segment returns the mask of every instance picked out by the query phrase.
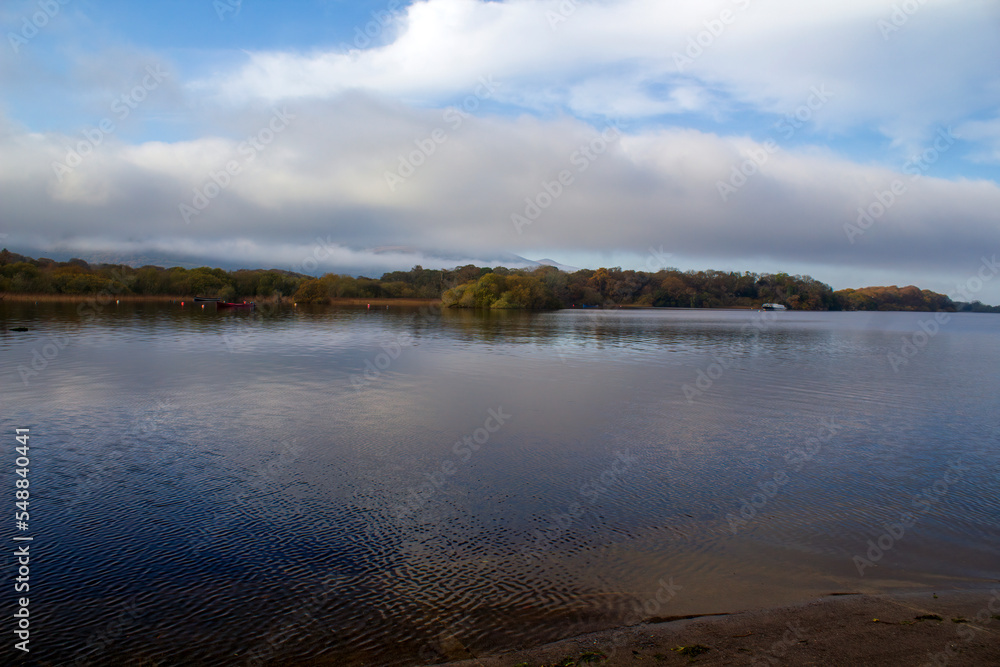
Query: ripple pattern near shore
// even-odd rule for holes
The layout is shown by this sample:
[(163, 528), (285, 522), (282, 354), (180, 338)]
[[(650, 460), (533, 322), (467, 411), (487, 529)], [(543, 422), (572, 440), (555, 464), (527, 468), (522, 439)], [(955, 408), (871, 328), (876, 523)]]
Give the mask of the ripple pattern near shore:
[[(748, 313), (562, 313), (510, 316), (343, 310), (245, 321), (147, 306), (104, 320), (79, 324), (57, 312), (17, 313), (31, 335), (0, 337), (4, 377), (19, 388), (6, 407), (31, 428), (37, 453), (32, 474), (40, 558), (39, 655), (56, 663), (107, 664), (126, 658), (172, 664), (417, 664), (544, 640), (648, 617), (723, 611), (788, 602), (833, 590), (879, 590), (941, 581), (974, 582), (997, 578), (998, 546), (996, 376), (983, 370), (1000, 366), (982, 317), (958, 318), (899, 373), (885, 361), (902, 333), (916, 328), (919, 314), (782, 314), (784, 319), (748, 339), (742, 332)], [(962, 474), (924, 504), (912, 529), (861, 578), (852, 559), (940, 481), (957, 460)], [(66, 343), (38, 376), (25, 385), (16, 371), (53, 335)]]

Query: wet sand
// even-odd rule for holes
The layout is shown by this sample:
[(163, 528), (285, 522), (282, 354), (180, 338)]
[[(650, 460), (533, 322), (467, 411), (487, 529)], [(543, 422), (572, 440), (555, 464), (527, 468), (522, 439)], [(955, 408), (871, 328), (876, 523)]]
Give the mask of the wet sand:
[(490, 656), (471, 656), (460, 644), (449, 645), (450, 667), (542, 667), (562, 665), (654, 666), (685, 665), (905, 665), (1000, 666), (1000, 582), (995, 587), (978, 590), (931, 591), (885, 595), (834, 594), (807, 603), (785, 607), (683, 619), (654, 619), (632, 626), (586, 634), (542, 646), (520, 649)]

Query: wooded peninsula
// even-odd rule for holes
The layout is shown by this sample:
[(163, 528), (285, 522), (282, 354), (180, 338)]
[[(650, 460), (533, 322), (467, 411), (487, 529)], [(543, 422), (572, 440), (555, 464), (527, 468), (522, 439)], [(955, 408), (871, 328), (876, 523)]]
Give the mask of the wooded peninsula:
[(227, 270), (205, 267), (194, 268), (147, 266), (136, 268), (122, 264), (91, 264), (79, 258), (61, 262), (45, 258), (35, 259), (4, 250), (0, 254), (0, 294), (73, 297), (101, 294), (129, 297), (204, 296), (233, 300), (291, 299), (297, 303), (326, 304), (345, 299), (439, 299), (445, 307), (491, 309), (547, 309), (593, 307), (759, 308), (763, 303), (777, 303), (793, 310), (871, 310), (1000, 312), (999, 306), (953, 301), (948, 296), (912, 286), (867, 287), (834, 291), (831, 287), (808, 276), (715, 271), (684, 271), (668, 268), (653, 273), (615, 268), (584, 269), (569, 273), (550, 266), (525, 269), (468, 265), (448, 270), (426, 269), (418, 265), (408, 271), (391, 271), (376, 279), (328, 273), (319, 278), (283, 270)]

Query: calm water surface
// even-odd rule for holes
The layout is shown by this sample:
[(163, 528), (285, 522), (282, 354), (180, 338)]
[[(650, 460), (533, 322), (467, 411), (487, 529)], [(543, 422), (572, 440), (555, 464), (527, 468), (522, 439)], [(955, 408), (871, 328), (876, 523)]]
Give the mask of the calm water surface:
[[(31, 428), (31, 659), (37, 664), (371, 665), (428, 663), (655, 617), (728, 611), (797, 601), (832, 592), (986, 586), (1000, 578), (999, 317), (953, 314), (943, 324), (927, 313), (754, 313), (743, 311), (568, 311), (540, 314), (429, 313), (397, 308), (229, 313), (174, 304), (111, 304), (93, 318), (80, 318), (76, 305), (2, 303), (0, 346), (7, 462), (4, 488), (13, 489), (13, 428)], [(904, 518), (910, 524), (897, 539), (882, 534)], [(14, 577), (13, 549), (5, 549), (5, 578)]]

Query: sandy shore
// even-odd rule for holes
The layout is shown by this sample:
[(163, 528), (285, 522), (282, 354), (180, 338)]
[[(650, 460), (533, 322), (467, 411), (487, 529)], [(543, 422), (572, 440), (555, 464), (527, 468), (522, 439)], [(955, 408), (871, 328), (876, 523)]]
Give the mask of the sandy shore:
[[(587, 634), (534, 648), (525, 648), (491, 656), (471, 657), (448, 662), (449, 667), (538, 667), (584, 665), (630, 666), (679, 665), (789, 665), (860, 666), (905, 665), (1000, 666), (1000, 582), (994, 589), (909, 593), (889, 595), (838, 594), (795, 606), (677, 620), (660, 619), (628, 627)], [(463, 648), (453, 646), (451, 653), (456, 659)]]

